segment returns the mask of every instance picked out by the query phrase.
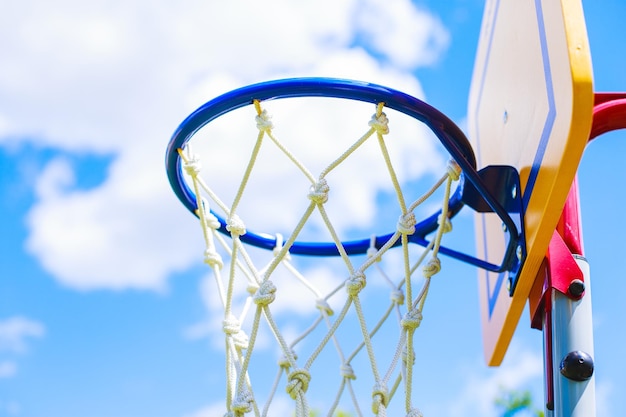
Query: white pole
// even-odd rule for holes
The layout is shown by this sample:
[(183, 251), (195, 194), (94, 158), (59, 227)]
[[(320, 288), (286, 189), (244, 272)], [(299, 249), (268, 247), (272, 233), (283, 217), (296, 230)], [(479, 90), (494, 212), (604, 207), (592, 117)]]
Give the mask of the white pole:
[[(553, 289), (551, 297), (552, 307), (551, 321), (552, 337), (552, 360), (554, 396), (554, 410), (553, 414), (546, 413), (546, 417), (596, 417), (595, 396), (595, 378), (593, 370), (593, 359), (594, 355), (592, 319), (590, 275), (588, 262), (581, 256), (573, 255), (584, 276), (584, 294), (581, 299), (575, 300)], [(581, 288), (580, 281), (571, 285), (577, 285), (580, 292)]]

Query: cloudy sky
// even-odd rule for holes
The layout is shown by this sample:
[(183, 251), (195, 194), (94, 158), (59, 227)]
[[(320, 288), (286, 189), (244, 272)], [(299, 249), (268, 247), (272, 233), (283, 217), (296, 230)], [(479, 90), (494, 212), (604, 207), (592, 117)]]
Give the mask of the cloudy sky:
[[(219, 344), (208, 327), (215, 322), (214, 294), (202, 262), (202, 239), (194, 218), (175, 199), (165, 176), (164, 155), (168, 139), (187, 114), (218, 94), (249, 83), (290, 76), (333, 76), (370, 81), (392, 87), (428, 101), (464, 128), (468, 91), (484, 2), (476, 0), (430, 1), (391, 0), (291, 2), (211, 1), (76, 1), (0, 0), (0, 231), (0, 416), (125, 416), (202, 417), (222, 414), (223, 383), (214, 367), (222, 367)], [(528, 328), (525, 314), (503, 366), (489, 369), (483, 365), (474, 269), (449, 260), (443, 283), (433, 289), (428, 301), (433, 315), (424, 319), (424, 343), (430, 344), (419, 406), (428, 416), (496, 415), (492, 403), (500, 388), (529, 389), (541, 404), (541, 334)], [(597, 382), (602, 416), (625, 414), (623, 374), (626, 368), (620, 356), (623, 339), (618, 318), (626, 313), (613, 288), (621, 276), (617, 238), (626, 230), (618, 214), (624, 198), (612, 182), (626, 148), (623, 132), (604, 136), (587, 149), (580, 171), (585, 243), (594, 281)], [(626, 91), (623, 45), (626, 30), (620, 21), (626, 9), (618, 0), (598, 2), (584, 1), (593, 58), (596, 91)], [(429, 155), (417, 169), (410, 164), (403, 173), (407, 178), (431, 173), (446, 160), (433, 148), (424, 145), (400, 150)], [(342, 220), (346, 229), (370, 221), (373, 213), (365, 208)], [(473, 242), (471, 215), (461, 215), (458, 230)], [(376, 197), (368, 187), (352, 190), (366, 202)]]

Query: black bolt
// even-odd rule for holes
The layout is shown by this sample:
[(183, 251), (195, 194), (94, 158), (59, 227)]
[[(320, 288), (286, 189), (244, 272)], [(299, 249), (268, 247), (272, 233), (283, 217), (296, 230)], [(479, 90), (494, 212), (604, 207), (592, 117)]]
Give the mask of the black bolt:
[(594, 363), (592, 357), (584, 351), (574, 351), (567, 354), (560, 364), (560, 371), (562, 375), (573, 381), (586, 381), (592, 377), (594, 370)]
[(583, 281), (579, 279), (575, 279), (570, 282), (568, 289), (569, 294), (573, 297), (576, 298), (581, 298), (584, 293), (585, 289), (585, 285)]

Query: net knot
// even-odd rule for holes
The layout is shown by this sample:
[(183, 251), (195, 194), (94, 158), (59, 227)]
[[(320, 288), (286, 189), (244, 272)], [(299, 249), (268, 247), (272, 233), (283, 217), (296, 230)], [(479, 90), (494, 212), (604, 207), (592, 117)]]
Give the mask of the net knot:
[(229, 335), (233, 335), (239, 332), (240, 330), (240, 323), (238, 319), (232, 315), (230, 315), (224, 319), (222, 323), (224, 333), (228, 334)]
[(273, 123), (271, 121), (271, 117), (266, 110), (263, 110), (262, 112), (255, 117), (256, 123), (256, 125), (259, 130), (260, 131), (269, 133), (273, 127)]
[(296, 400), (299, 396), (307, 391), (311, 377), (309, 373), (306, 369), (297, 369), (290, 373), (288, 377), (289, 381), (287, 385), (286, 390), (292, 399)]
[(348, 293), (352, 296), (358, 295), (361, 290), (366, 286), (366, 277), (364, 273), (360, 271), (358, 271), (347, 280), (346, 286)]
[(402, 290), (393, 290), (390, 297), (393, 302), (397, 305), (403, 305), (405, 300), (405, 296)]
[(402, 327), (407, 330), (414, 330), (420, 326), (423, 317), (421, 311), (418, 309), (413, 309), (408, 311), (402, 319), (401, 322)]
[(205, 214), (205, 222), (206, 226), (214, 230), (220, 229), (221, 225), (216, 216), (209, 212)]
[(423, 415), (421, 411), (419, 409), (415, 408), (411, 408), (411, 410), (407, 413), (406, 417), (423, 417)]
[(326, 300), (320, 298), (316, 300), (316, 308), (322, 312), (323, 312), (328, 316), (332, 316), (334, 313), (333, 309), (330, 306)]
[(458, 181), (460, 179), (460, 175), (462, 171), (460, 167), (457, 162), (453, 160), (449, 160), (447, 166), (447, 173), (450, 178), (454, 181)]
[(385, 113), (381, 111), (380, 115), (374, 114), (368, 123), (368, 125), (374, 129), (379, 135), (389, 134), (388, 119)]
[(232, 336), (232, 339), (234, 344), (236, 348), (241, 349), (248, 349), (249, 345), (249, 340), (247, 334), (242, 330), (240, 330), (240, 331)]
[(257, 291), (253, 297), (255, 304), (262, 306), (268, 305), (273, 302), (275, 298), (276, 288), (270, 279), (262, 282)]
[(415, 231), (416, 220), (414, 212), (410, 212), (400, 216), (397, 225), (397, 230), (402, 234), (412, 235)]
[(387, 389), (383, 386), (377, 383), (374, 387), (372, 394), (373, 402), (372, 406), (372, 410), (375, 415), (378, 415), (381, 406), (386, 407), (389, 401), (389, 395)]
[[(291, 366), (291, 362), (286, 354), (285, 354), (281, 356), (281, 357), (278, 361), (278, 363), (279, 367), (286, 370), (290, 368)], [(293, 360), (297, 360), (297, 355), (293, 349), (290, 349), (291, 356)]]
[(356, 375), (352, 367), (349, 363), (345, 363), (341, 366), (340, 370), (341, 374), (344, 379), (356, 380)]
[(195, 158), (195, 156), (193, 156), (184, 163), (184, 169), (186, 173), (192, 177), (197, 177), (199, 174), (201, 170), (202, 166), (200, 160)]
[(221, 256), (216, 252), (212, 250), (208, 249), (204, 251), (204, 263), (208, 264), (209, 266), (214, 267), (216, 266), (221, 269), (223, 266), (223, 262)]
[(441, 268), (440, 260), (438, 258), (434, 257), (429, 260), (429, 261), (423, 268), (423, 275), (428, 278), (432, 277), (433, 276), (439, 272)]
[(452, 231), (452, 223), (448, 217), (447, 216), (443, 216), (443, 213), (441, 213), (438, 218), (438, 223), (443, 229), (443, 233), (447, 233), (451, 231)]
[(329, 187), (327, 183), (326, 179), (322, 178), (318, 182), (311, 186), (310, 191), (307, 197), (312, 201), (317, 204), (322, 204), (326, 203), (328, 199)]
[(248, 413), (252, 410), (252, 406), (254, 399), (252, 395), (248, 390), (244, 392), (239, 394), (232, 404), (232, 408), (236, 416)]
[(223, 320), (222, 324), (224, 333), (228, 335), (232, 338), (233, 342), (237, 348), (244, 349), (248, 349), (248, 337), (245, 332), (241, 329), (239, 320), (232, 315), (230, 315)]
[(243, 222), (237, 215), (233, 215), (227, 220), (227, 224), (226, 228), (230, 233), (232, 235), (240, 236), (245, 234), (246, 232), (245, 224)]

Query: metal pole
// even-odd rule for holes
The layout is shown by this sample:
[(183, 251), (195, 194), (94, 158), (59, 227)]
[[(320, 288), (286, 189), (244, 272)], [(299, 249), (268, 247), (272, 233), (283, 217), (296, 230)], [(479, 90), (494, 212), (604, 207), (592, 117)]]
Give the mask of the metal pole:
[(552, 349), (552, 369), (554, 393), (554, 417), (596, 417), (593, 335), (592, 321), (591, 294), (588, 263), (582, 256), (574, 256), (577, 263), (583, 273), (584, 295), (577, 300), (556, 290), (552, 290), (551, 301), (552, 306), (551, 323)]
[(582, 231), (580, 225), (580, 210), (577, 180), (574, 180), (567, 199), (560, 219), (550, 243), (544, 264), (529, 298), (532, 316), (531, 326), (543, 330), (544, 338), (545, 402), (545, 417), (595, 417), (595, 390), (593, 358), (593, 337), (590, 280), (588, 264), (583, 255)]

